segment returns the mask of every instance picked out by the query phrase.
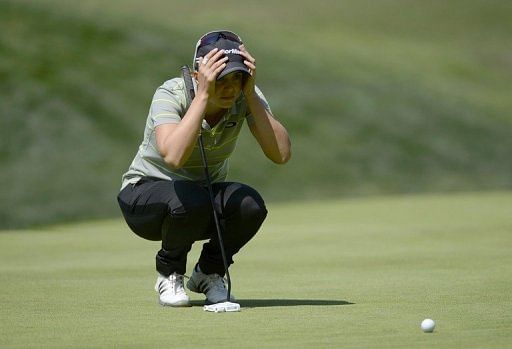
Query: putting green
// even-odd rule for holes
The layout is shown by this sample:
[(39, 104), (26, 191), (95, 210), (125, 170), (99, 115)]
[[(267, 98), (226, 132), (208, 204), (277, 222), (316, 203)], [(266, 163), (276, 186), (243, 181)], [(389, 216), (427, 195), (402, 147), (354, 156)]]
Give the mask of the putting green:
[[(100, 221), (0, 233), (0, 270), (2, 315), (0, 319), (0, 348), (97, 348), (212, 347), (235, 348), (322, 348), (345, 347), (415, 348), (422, 347), (452, 348), (471, 347), (502, 348), (512, 346), (511, 264), (512, 193), (471, 193), (458, 195), (402, 196), (279, 205), (271, 205), (269, 217), (260, 233), (237, 258), (231, 270), (235, 293), (243, 307), (241, 313), (219, 314), (202, 312), (202, 296), (192, 294), (194, 307), (182, 309), (165, 308), (158, 305), (153, 286), (155, 279), (153, 260), (158, 243), (142, 241), (131, 234), (120, 220)], [(434, 333), (426, 334), (419, 329), (420, 321), (427, 317), (435, 319), (438, 324)], [(200, 247), (196, 244), (189, 258), (189, 270), (197, 257)]]

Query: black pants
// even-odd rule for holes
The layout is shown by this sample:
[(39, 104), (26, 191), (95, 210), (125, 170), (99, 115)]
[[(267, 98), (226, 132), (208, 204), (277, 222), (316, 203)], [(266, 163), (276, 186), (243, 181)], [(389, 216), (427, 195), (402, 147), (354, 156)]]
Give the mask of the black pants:
[[(209, 239), (203, 246), (199, 261), (200, 269), (207, 274), (216, 273), (223, 276), (225, 271), (207, 189), (196, 182), (186, 181), (171, 181), (148, 177), (144, 177), (136, 184), (125, 187), (118, 195), (118, 201), (126, 222), (132, 231), (144, 239), (162, 242), (162, 247), (156, 256), (156, 270), (166, 276), (174, 273), (185, 274), (187, 255), (195, 241)], [(219, 218), (228, 265), (233, 263), (232, 257), (255, 235), (266, 217), (267, 211), (263, 200), (257, 191), (246, 185), (233, 182), (213, 183), (215, 209)]]

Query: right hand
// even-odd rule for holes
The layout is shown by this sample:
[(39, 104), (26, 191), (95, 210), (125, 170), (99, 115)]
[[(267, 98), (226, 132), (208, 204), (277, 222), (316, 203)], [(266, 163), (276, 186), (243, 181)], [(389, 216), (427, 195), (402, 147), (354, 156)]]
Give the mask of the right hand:
[(198, 69), (196, 73), (197, 85), (198, 83), (197, 95), (201, 95), (207, 98), (215, 94), (215, 84), (217, 77), (225, 67), (228, 59), (228, 57), (223, 55), (225, 51), (215, 48), (203, 57), (198, 57)]

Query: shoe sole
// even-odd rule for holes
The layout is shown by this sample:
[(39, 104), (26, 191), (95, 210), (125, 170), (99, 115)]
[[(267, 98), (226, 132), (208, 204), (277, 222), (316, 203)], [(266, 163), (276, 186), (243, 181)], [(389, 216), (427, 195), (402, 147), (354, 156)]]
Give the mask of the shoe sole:
[(189, 302), (191, 301), (182, 301), (175, 303), (166, 303), (159, 300), (159, 304), (162, 306), (169, 307), (190, 307), (193, 305)]

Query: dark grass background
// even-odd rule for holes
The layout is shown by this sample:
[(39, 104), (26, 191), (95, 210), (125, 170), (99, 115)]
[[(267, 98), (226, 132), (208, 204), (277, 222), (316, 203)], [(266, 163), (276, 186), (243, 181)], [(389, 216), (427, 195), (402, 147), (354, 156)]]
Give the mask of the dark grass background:
[(313, 4), (304, 1), (260, 2), (250, 5), (229, 0), (214, 8), (210, 2), (106, 2), (90, 0), (72, 4), (60, 0), (28, 1), (0, 1), (0, 192), (0, 228), (10, 228), (96, 217), (118, 216), (115, 198), (121, 179), (139, 146), (151, 97), (157, 85), (178, 74), (180, 66), (190, 62), (195, 42), (201, 34), (214, 28), (228, 28), (239, 32), (258, 61), (258, 83), (270, 101), (274, 114), (288, 127), (293, 143), (293, 159), (285, 167), (269, 163), (246, 130), (232, 161), (230, 179), (244, 181), (258, 188), (269, 202), (382, 194), (510, 189), (512, 185), (512, 49), (510, 45), (512, 6), (508, 1), (337, 1), (324, 1)]

